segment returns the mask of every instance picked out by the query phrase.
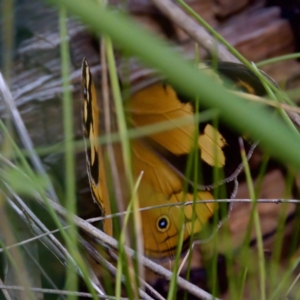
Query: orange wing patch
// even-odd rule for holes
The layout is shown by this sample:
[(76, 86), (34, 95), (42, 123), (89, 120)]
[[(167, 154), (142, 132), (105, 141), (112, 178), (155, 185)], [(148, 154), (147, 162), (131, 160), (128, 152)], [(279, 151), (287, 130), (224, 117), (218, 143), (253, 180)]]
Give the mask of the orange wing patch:
[(211, 166), (220, 168), (225, 166), (225, 164), (226, 158), (222, 149), (226, 144), (226, 140), (224, 138), (214, 127), (209, 124), (207, 124), (204, 130), (204, 134), (199, 135), (198, 139), (198, 143), (201, 153), (201, 159)]

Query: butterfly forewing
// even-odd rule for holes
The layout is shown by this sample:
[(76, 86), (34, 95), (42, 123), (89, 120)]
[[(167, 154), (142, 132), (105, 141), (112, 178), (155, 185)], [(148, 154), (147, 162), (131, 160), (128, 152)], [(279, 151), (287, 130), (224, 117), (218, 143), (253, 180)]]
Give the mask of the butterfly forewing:
[[(100, 145), (98, 141), (99, 133), (99, 114), (97, 102), (97, 95), (94, 83), (93, 82), (91, 73), (86, 59), (84, 59), (82, 63), (82, 97), (83, 101), (82, 105), (83, 129), (84, 136), (86, 143), (86, 149), (87, 167), (92, 196), (95, 202), (99, 204), (103, 216), (110, 214), (110, 204), (108, 201), (108, 193), (106, 180), (103, 163), (103, 158)], [(104, 220), (104, 229), (108, 234), (112, 234), (112, 224), (110, 219)]]
[[(215, 187), (225, 182), (231, 181), (235, 179), (240, 171), (242, 166), (239, 143), (237, 134), (224, 125), (216, 128), (212, 122), (208, 122), (197, 124), (194, 120), (195, 109), (192, 101), (182, 101), (176, 92), (172, 87), (161, 82), (159, 82), (143, 89), (132, 96), (126, 107), (127, 111), (130, 111), (130, 121), (132, 126), (136, 128), (148, 125), (157, 124), (164, 122), (169, 122), (173, 128), (148, 135), (144, 140), (147, 144), (161, 159), (166, 161), (175, 172), (194, 186), (194, 181), (192, 177), (195, 172), (199, 172), (198, 181), (195, 187), (203, 190)], [(192, 164), (190, 172), (191, 176), (187, 176), (187, 162), (189, 157), (196, 145), (196, 153), (201, 166), (201, 170), (195, 170)], [(248, 153), (253, 150), (253, 145), (245, 140), (245, 148)], [(219, 180), (216, 182), (214, 178), (214, 168), (220, 171)], [(184, 121), (185, 125), (180, 124)]]

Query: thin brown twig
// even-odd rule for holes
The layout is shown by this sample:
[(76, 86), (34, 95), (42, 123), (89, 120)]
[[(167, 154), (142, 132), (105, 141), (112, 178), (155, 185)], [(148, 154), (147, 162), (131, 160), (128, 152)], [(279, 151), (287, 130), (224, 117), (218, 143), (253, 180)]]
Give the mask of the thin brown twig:
[[(254, 201), (251, 199), (215, 199), (213, 200), (198, 200), (197, 199), (196, 204), (221, 203), (251, 203)], [(140, 208), (139, 211), (140, 212), (159, 208), (177, 206), (183, 206), (192, 205), (194, 201), (188, 201), (186, 202), (180, 202), (169, 204), (164, 204), (156, 205)], [(277, 198), (279, 199), (257, 199), (256, 202), (259, 203), (279, 204), (286, 203), (300, 204), (300, 200), (298, 199), (283, 199)], [(104, 217), (99, 217), (91, 218), (87, 220), (86, 221), (90, 223), (96, 222), (122, 215), (126, 215), (127, 211), (122, 211), (124, 212), (120, 212), (109, 215), (107, 215)]]
[(228, 91), (242, 98), (246, 99), (250, 101), (257, 102), (271, 106), (276, 108), (280, 108), (286, 111), (289, 115), (294, 113), (295, 115), (292, 116), (292, 119), (296, 118), (296, 115), (298, 118), (297, 123), (300, 124), (300, 116), (297, 114), (300, 114), (300, 108), (298, 107), (292, 106), (288, 104), (280, 102), (276, 102), (276, 101), (264, 98), (256, 95), (244, 93), (245, 92), (232, 91)]

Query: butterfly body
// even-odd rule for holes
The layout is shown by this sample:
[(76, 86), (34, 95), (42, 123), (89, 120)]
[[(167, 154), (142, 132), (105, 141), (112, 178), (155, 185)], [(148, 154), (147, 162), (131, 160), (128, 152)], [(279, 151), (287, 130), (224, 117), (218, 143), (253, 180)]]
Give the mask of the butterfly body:
[[(154, 259), (169, 258), (175, 256), (181, 231), (183, 236), (183, 250), (187, 249), (191, 237), (201, 235), (209, 222), (216, 213), (220, 211), (220, 204), (213, 202), (198, 204), (193, 204), (193, 200), (213, 200), (217, 195), (229, 198), (234, 195), (236, 188), (235, 180), (242, 167), (238, 135), (224, 124), (217, 126), (213, 120), (199, 123), (195, 121), (195, 106), (194, 101), (177, 92), (174, 88), (165, 81), (159, 80), (153, 81), (131, 94), (128, 99), (124, 99), (124, 108), (128, 129), (134, 129), (163, 124), (168, 126), (163, 130), (157, 130), (140, 137), (130, 140), (131, 173), (134, 180), (140, 179), (136, 194), (141, 211), (142, 229), (145, 254)], [(105, 132), (99, 132), (99, 128), (105, 128), (103, 111), (98, 112), (97, 96), (87, 61), (83, 60), (82, 70), (83, 112), (83, 127), (85, 139), (90, 141), (90, 148), (87, 152), (88, 173), (93, 197), (98, 203), (104, 215), (111, 214), (112, 198), (118, 199), (126, 210), (133, 193), (128, 186), (128, 178), (121, 145), (115, 142), (110, 145), (99, 146), (96, 141), (99, 135), (105, 135)], [(219, 71), (229, 77), (238, 88), (251, 94), (263, 95), (265, 91), (259, 80), (243, 66), (230, 63), (222, 63), (219, 67)], [(246, 153), (250, 156), (256, 144), (244, 140)], [(104, 221), (104, 229), (108, 234), (113, 235), (112, 223), (109, 219)], [(109, 158), (113, 157), (113, 164), (108, 176), (107, 167)], [(206, 65), (207, 70), (211, 71), (211, 67)], [(180, 203), (189, 203), (184, 206)], [(222, 76), (218, 79), (223, 81)], [(113, 188), (111, 182), (115, 183)], [(155, 208), (143, 210), (150, 207)]]

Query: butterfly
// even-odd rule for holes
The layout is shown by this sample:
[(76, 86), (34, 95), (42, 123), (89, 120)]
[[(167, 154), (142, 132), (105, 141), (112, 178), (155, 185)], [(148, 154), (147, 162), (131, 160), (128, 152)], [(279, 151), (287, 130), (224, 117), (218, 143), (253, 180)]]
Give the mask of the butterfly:
[[(131, 173), (134, 180), (141, 178), (137, 190), (139, 208), (156, 207), (140, 211), (141, 217), (144, 251), (147, 256), (154, 259), (171, 258), (175, 256), (181, 232), (183, 237), (182, 252), (188, 249), (191, 239), (198, 238), (207, 232), (206, 228), (222, 211), (224, 217), (224, 209), (220, 203), (214, 202), (193, 205), (193, 200), (213, 200), (220, 197), (233, 198), (237, 188), (236, 179), (242, 168), (242, 164), (238, 134), (223, 123), (211, 120), (199, 123), (194, 120), (197, 108), (194, 101), (177, 91), (165, 80), (152, 78), (148, 83), (145, 79), (140, 87), (129, 92), (123, 101), (128, 129), (138, 129), (153, 125), (170, 124), (169, 128), (161, 131), (158, 130), (130, 140)], [(104, 216), (109, 215), (116, 210), (112, 199), (116, 199), (118, 193), (125, 210), (132, 196), (124, 164), (122, 148), (118, 142), (114, 142), (110, 148), (97, 142), (97, 137), (105, 135), (103, 100), (99, 98), (100, 110), (97, 103), (98, 97), (87, 60), (83, 59), (82, 67), (83, 129), (85, 138), (89, 143), (86, 152), (88, 176), (94, 201), (98, 203)], [(204, 64), (199, 68), (214, 77), (228, 88), (260, 96), (265, 95), (266, 91), (258, 78), (243, 65), (229, 62), (219, 62), (215, 72), (209, 62)], [(249, 159), (256, 144), (244, 138), (244, 147)], [(107, 234), (113, 235), (112, 219), (104, 219), (103, 229)], [(109, 156), (113, 154), (115, 171), (107, 171)], [(274, 84), (273, 80), (263, 73), (265, 77)], [(190, 121), (180, 124), (180, 120)], [(225, 203), (225, 213), (229, 206)], [(113, 186), (116, 181), (118, 186)]]

